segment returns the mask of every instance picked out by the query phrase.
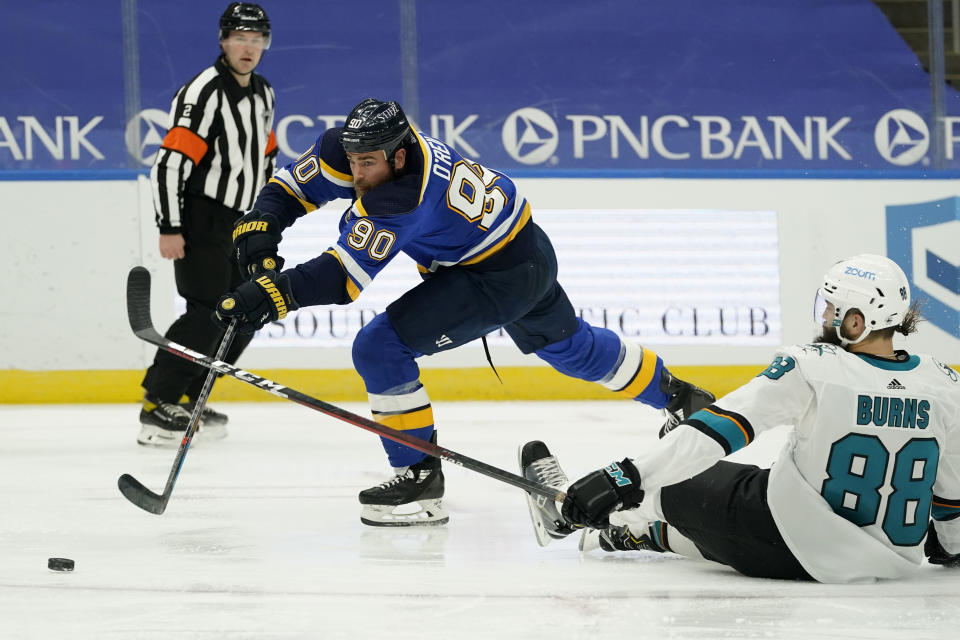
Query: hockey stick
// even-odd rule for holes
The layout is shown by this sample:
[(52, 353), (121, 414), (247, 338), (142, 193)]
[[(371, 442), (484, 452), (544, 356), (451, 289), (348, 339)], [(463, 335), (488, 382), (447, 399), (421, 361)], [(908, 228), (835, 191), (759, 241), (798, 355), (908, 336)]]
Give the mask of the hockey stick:
[(168, 340), (154, 329), (150, 312), (150, 274), (148, 270), (140, 266), (132, 268), (128, 276), (127, 289), (128, 318), (132, 329), (137, 337), (166, 351), (214, 371), (231, 377), (273, 394), (402, 444), (433, 457), (448, 461), (531, 493), (562, 502), (565, 497), (565, 493), (442, 447), (428, 441), (416, 438), (330, 404), (222, 361), (218, 358), (214, 359)]
[[(202, 387), (201, 393), (194, 406), (191, 418), (179, 448), (162, 494), (154, 493), (129, 474), (122, 474), (118, 480), (118, 486), (122, 494), (133, 504), (151, 513), (159, 515), (165, 511), (188, 450), (199, 424), (200, 418), (217, 375), (216, 370), (210, 369)], [(227, 328), (214, 357), (218, 360), (224, 356), (233, 339), (238, 320), (234, 319)]]

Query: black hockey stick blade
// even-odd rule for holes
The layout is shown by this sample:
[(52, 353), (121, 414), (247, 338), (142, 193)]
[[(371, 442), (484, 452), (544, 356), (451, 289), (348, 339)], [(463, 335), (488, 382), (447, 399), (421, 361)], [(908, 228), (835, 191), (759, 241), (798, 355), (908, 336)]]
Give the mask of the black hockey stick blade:
[(141, 330), (153, 330), (150, 303), (151, 279), (150, 272), (142, 266), (135, 266), (129, 272), (127, 282), (127, 306), (128, 318), (132, 331), (138, 335)]
[(122, 474), (118, 480), (118, 487), (122, 494), (132, 503), (138, 507), (150, 513), (158, 515), (162, 514), (166, 508), (168, 500), (165, 496), (154, 493), (132, 476), (128, 474)]
[(561, 502), (566, 498), (564, 492), (501, 469), (440, 446), (428, 441), (416, 438), (402, 431), (395, 430), (298, 391), (170, 341), (156, 331), (152, 324), (150, 312), (150, 272), (142, 267), (133, 267), (128, 276), (127, 300), (129, 321), (134, 333), (141, 339), (177, 356), (251, 385), (257, 388), (405, 445), (415, 450), (463, 467), (524, 490), (529, 493), (542, 496)]
[[(197, 430), (204, 407), (216, 377), (216, 370), (211, 369), (206, 377), (199, 397), (194, 406), (191, 418), (179, 447), (162, 495), (151, 491), (129, 474), (122, 475), (118, 480), (118, 486), (121, 492), (131, 503), (153, 514), (160, 515), (165, 511), (193, 438)], [(152, 337), (163, 339), (153, 328), (150, 312), (150, 272), (142, 267), (134, 267), (128, 275), (127, 294), (128, 319), (136, 335), (145, 334)], [(221, 340), (215, 356), (216, 361), (223, 357), (231, 344), (237, 328), (237, 321), (233, 320)]]

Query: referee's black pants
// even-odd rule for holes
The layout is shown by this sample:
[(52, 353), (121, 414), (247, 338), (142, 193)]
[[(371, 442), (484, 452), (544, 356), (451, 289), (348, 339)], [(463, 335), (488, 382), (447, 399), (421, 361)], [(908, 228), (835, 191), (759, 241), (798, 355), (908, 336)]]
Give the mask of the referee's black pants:
[[(174, 261), (175, 278), (178, 292), (186, 300), (186, 311), (170, 326), (165, 335), (167, 339), (212, 356), (225, 332), (212, 318), (216, 303), (222, 295), (236, 289), (245, 280), (233, 255), (232, 234), (233, 226), (240, 213), (205, 197), (185, 195), (182, 229), (185, 240), (185, 257)], [(147, 369), (142, 385), (146, 392), (164, 402), (178, 402), (184, 394), (194, 401), (199, 395), (208, 370), (179, 357), (158, 349), (153, 364)], [(233, 364), (253, 337), (236, 334), (224, 360)]]

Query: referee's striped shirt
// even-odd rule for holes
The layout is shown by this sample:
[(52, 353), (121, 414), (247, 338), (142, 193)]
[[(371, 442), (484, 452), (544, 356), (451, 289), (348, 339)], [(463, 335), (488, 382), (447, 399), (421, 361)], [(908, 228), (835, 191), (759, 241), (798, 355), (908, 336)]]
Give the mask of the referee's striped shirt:
[(171, 107), (170, 126), (150, 173), (157, 224), (162, 233), (178, 233), (183, 223), (183, 197), (185, 193), (206, 196), (234, 210), (243, 211), (251, 207), (260, 189), (273, 174), (277, 147), (273, 131), (274, 109), (274, 90), (263, 77), (253, 73), (249, 87), (240, 87), (221, 58), (178, 90)]

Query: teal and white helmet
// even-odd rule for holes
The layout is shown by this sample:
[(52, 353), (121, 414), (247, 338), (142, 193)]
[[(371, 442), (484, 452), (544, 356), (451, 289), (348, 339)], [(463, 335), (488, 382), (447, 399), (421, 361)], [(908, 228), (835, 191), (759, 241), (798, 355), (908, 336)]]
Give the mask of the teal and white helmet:
[[(898, 326), (903, 322), (911, 302), (909, 284), (903, 271), (898, 265), (887, 257), (871, 254), (861, 254), (836, 263), (824, 274), (822, 286), (818, 289), (815, 309), (817, 320), (825, 327), (834, 327), (838, 337), (843, 345), (859, 343), (874, 330)], [(865, 318), (866, 330), (855, 340), (850, 340), (841, 335), (841, 326), (846, 313), (852, 309), (857, 309)], [(832, 313), (824, 317), (828, 302), (832, 307)]]

